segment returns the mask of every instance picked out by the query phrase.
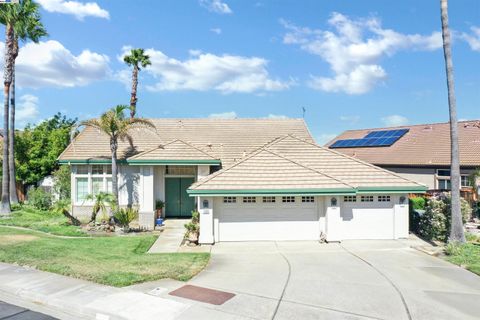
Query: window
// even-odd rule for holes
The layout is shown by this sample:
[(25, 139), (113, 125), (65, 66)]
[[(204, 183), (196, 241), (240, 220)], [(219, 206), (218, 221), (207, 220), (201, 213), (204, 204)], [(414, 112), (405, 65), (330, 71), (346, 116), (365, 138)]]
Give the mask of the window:
[(391, 197), (390, 196), (382, 195), (380, 196), (378, 196), (378, 202), (389, 202), (391, 201)]
[(106, 167), (105, 165), (106, 170), (106, 174), (112, 174), (112, 169), (111, 165), (107, 165)]
[(111, 193), (113, 192), (112, 184), (112, 180), (111, 178), (107, 178), (106, 181), (106, 191), (104, 192)]
[(312, 196), (302, 196), (302, 203), (313, 203), (314, 201), (314, 197)]
[(243, 197), (243, 203), (256, 203), (256, 197), (252, 197), (248, 196), (250, 197)]
[(461, 176), (461, 187), (472, 187), (472, 185), (471, 180), (469, 176)]
[(371, 195), (367, 195), (369, 196), (361, 196), (361, 202), (372, 202), (374, 201), (374, 197)]
[(438, 182), (438, 189), (445, 190), (450, 190), (451, 188), (451, 183), (449, 179), (439, 179)]
[(79, 201), (84, 201), (89, 192), (88, 191), (88, 178), (76, 178), (76, 200)]
[(182, 175), (195, 176), (196, 172), (195, 170), (195, 166), (166, 166), (166, 174), (169, 175)]
[(89, 166), (84, 165), (82, 166), (77, 166), (76, 169), (76, 174), (88, 174), (89, 172)]
[(219, 165), (212, 165), (214, 166), (210, 166), (209, 172), (211, 173), (209, 174), (212, 174), (220, 170), (221, 170), (222, 167)]
[(285, 203), (294, 203), (295, 201), (295, 197), (293, 196), (283, 196), (282, 198), (282, 202)]
[(450, 175), (450, 170), (437, 170), (437, 174), (438, 176), (449, 177)]
[(344, 196), (344, 202), (356, 202), (357, 200), (356, 196)]
[(103, 169), (103, 165), (92, 165), (92, 175), (102, 175), (104, 170)]
[(276, 202), (276, 198), (271, 196), (266, 196), (268, 197), (263, 197), (263, 203), (274, 203)]
[(236, 203), (236, 197), (223, 197), (223, 203)]
[(96, 195), (103, 191), (103, 178), (92, 178), (92, 194), (95, 195)]

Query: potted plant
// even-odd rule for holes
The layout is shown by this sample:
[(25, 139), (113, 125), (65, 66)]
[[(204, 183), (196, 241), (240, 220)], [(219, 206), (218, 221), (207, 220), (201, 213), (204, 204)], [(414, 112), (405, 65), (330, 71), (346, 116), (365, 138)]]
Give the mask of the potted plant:
[(160, 200), (156, 200), (156, 206), (155, 204), (156, 214), (156, 218), (161, 218), (162, 216), (163, 209), (165, 205), (164, 201)]

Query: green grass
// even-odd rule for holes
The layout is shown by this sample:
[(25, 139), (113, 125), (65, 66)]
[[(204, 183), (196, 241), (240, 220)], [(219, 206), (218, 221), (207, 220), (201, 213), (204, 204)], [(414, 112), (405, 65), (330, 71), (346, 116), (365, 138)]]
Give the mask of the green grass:
[(0, 261), (34, 267), (41, 270), (92, 281), (103, 284), (120, 287), (142, 282), (168, 278), (184, 281), (188, 280), (202, 270), (208, 262), (210, 255), (206, 253), (180, 253), (158, 254), (146, 254), (146, 252), (156, 239), (154, 235), (140, 235), (116, 237), (95, 237), (75, 239), (58, 238), (51, 236), (33, 232), (0, 227)]
[(480, 276), (480, 245), (472, 243), (468, 243), (461, 245), (455, 245), (455, 248), (447, 248), (447, 253), (446, 260), (457, 265), (461, 266), (474, 273)]
[(0, 225), (24, 227), (57, 235), (66, 236), (88, 236), (82, 229), (76, 226), (69, 225), (68, 219), (61, 214), (45, 211), (40, 211), (30, 207), (23, 206), (16, 210), (8, 217), (4, 218), (0, 218)]

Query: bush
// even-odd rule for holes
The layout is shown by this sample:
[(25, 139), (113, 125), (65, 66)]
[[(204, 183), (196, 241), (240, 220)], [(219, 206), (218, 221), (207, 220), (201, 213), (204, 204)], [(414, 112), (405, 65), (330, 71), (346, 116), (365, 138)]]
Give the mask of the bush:
[[(419, 217), (418, 224), (418, 231), (419, 235), (428, 240), (434, 240), (447, 241), (450, 232), (451, 222), (451, 199), (449, 195), (442, 194), (442, 195), (428, 199), (425, 209), (425, 213)], [(467, 221), (471, 215), (471, 209), (467, 201), (461, 198), (461, 208), (463, 223)]]
[(190, 222), (184, 225), (185, 229), (186, 227), (186, 232), (185, 237), (188, 238), (198, 238), (199, 233), (200, 229), (199, 222), (199, 213), (196, 211), (192, 211), (192, 218)]
[(46, 211), (50, 209), (52, 205), (52, 195), (44, 190), (43, 188), (39, 187), (37, 188), (32, 188), (28, 190), (27, 194), (28, 204), (32, 205), (35, 209)]
[(459, 244), (455, 242), (449, 242), (445, 247), (445, 254), (450, 256), (453, 255), (457, 255), (461, 252), (461, 248)]
[(54, 184), (53, 189), (60, 199), (70, 199), (71, 195), (71, 177), (70, 166), (62, 165), (59, 169), (53, 172), (53, 176)]
[(411, 231), (418, 233), (419, 229), (419, 225), (420, 215), (419, 215), (417, 210), (425, 210), (425, 206), (427, 201), (427, 199), (423, 197), (415, 197), (409, 199), (409, 227)]
[(117, 223), (125, 229), (129, 229), (129, 224), (138, 217), (138, 209), (130, 208), (121, 208), (114, 213), (114, 218)]

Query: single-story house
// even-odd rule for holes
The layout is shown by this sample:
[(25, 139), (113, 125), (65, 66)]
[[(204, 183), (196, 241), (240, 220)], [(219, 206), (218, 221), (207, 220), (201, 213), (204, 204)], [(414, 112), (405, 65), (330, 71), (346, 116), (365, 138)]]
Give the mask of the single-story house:
[[(140, 214), (139, 221), (144, 227), (153, 228), (154, 221), (155, 201), (165, 201), (164, 218), (190, 217), (192, 209), (200, 211), (200, 242), (267, 240), (317, 240), (324, 237), (329, 241), (338, 241), (346, 239), (396, 239), (408, 236), (408, 193), (425, 191), (426, 187), (389, 171), (316, 144), (302, 119), (151, 119), (157, 130), (139, 129), (132, 131), (133, 145), (123, 142), (119, 144), (119, 201), (122, 206), (138, 206)], [(78, 217), (90, 214), (92, 204), (85, 200), (86, 195), (102, 191), (111, 192), (110, 150), (107, 136), (91, 128), (85, 128), (59, 157), (60, 163), (71, 165), (73, 214)]]
[[(426, 185), (431, 192), (450, 190), (450, 134), (449, 123), (437, 123), (433, 124), (409, 125), (396, 127), (353, 130), (347, 130), (329, 142), (324, 146), (341, 153), (362, 160), (396, 173), (402, 176)], [(460, 121), (458, 126), (459, 132), (459, 144), (461, 172), (461, 190), (463, 195), (468, 198), (472, 196), (473, 188), (470, 176), (476, 168), (480, 168), (480, 121)]]

